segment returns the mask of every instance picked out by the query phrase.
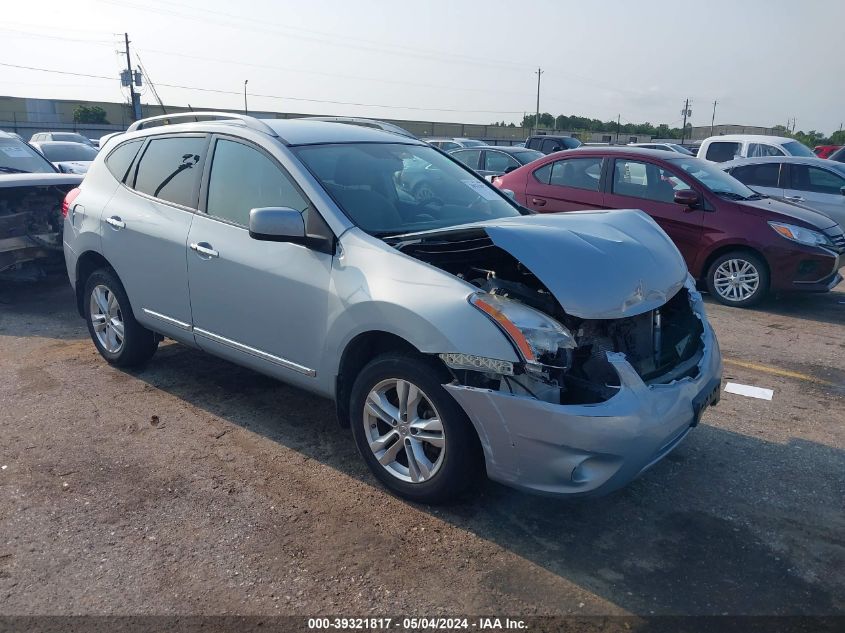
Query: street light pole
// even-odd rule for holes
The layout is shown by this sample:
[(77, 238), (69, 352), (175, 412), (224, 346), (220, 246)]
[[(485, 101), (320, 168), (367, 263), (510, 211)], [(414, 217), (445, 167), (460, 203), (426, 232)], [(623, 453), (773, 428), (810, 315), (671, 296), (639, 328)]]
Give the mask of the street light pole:
[(248, 80), (244, 80), (244, 115), (248, 114), (247, 97), (247, 88)]
[(537, 93), (536, 110), (534, 130), (535, 135), (538, 131), (539, 127), (540, 99), (540, 82), (541, 76), (544, 72), (538, 66), (538, 71), (536, 71), (537, 76), (538, 74)]

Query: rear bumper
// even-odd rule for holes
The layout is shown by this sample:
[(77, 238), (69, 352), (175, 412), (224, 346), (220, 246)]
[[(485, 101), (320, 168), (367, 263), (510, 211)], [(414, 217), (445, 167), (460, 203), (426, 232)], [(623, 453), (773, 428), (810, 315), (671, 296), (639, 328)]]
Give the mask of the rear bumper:
[(588, 405), (558, 405), (519, 395), (458, 385), (445, 385), (473, 422), (483, 446), (489, 478), (531, 492), (563, 496), (600, 495), (622, 487), (671, 452), (698, 422), (705, 408), (719, 400), (722, 364), (717, 340), (705, 317), (704, 345), (698, 375), (666, 384), (646, 385), (622, 354), (608, 353), (608, 359), (619, 375), (621, 387), (616, 395), (606, 402)]

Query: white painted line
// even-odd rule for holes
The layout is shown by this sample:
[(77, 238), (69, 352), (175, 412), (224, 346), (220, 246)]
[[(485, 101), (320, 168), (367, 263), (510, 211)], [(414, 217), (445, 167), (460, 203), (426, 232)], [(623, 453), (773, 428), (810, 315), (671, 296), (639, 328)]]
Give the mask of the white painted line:
[(766, 400), (772, 400), (774, 390), (730, 382), (725, 385), (725, 392)]

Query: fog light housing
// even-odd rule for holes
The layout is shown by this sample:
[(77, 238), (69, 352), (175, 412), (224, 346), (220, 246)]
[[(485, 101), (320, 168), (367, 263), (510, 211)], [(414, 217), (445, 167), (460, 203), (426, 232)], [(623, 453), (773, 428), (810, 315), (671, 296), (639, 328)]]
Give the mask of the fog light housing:
[(512, 362), (467, 354), (459, 353), (441, 353), (439, 356), (447, 366), (453, 369), (464, 369), (488, 372), (505, 375), (513, 375), (514, 370)]

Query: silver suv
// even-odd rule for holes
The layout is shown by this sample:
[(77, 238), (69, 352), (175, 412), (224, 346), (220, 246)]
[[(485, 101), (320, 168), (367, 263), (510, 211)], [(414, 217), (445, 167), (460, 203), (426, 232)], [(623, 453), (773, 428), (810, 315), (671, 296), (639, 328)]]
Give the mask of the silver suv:
[[(64, 246), (69, 276), (95, 346), (108, 362), (125, 368), (147, 362), (164, 336), (335, 400), (340, 424), (351, 427), (356, 444), (374, 475), (393, 491), (418, 502), (442, 502), (462, 490), (485, 469), (490, 478), (527, 490), (560, 495), (600, 494), (624, 485), (676, 447), (718, 395), (722, 367), (718, 346), (682, 257), (663, 231), (639, 210), (533, 215), (456, 161), (420, 141), (389, 132), (335, 122), (258, 119), (217, 113), (189, 114), (143, 120), (104, 145), (81, 186), (67, 197)], [(412, 191), (423, 180), (434, 194), (420, 201)]]

